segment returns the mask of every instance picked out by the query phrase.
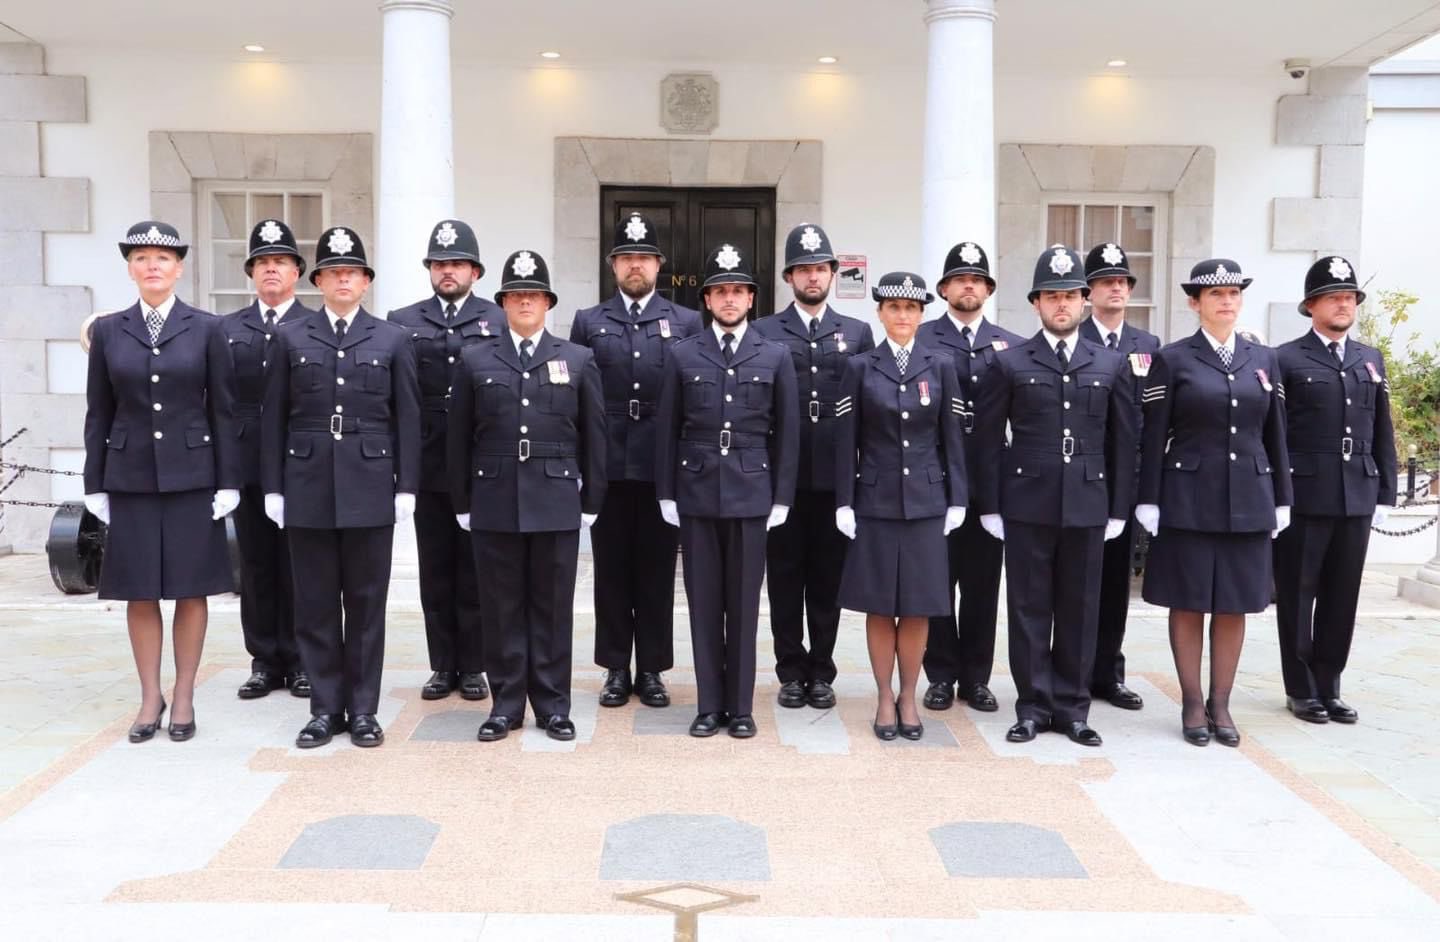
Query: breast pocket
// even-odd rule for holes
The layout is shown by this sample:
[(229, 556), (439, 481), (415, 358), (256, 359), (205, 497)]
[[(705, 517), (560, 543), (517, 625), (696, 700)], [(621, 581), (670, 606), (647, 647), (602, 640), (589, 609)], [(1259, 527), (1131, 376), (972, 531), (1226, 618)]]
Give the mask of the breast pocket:
[(1306, 370), (1298, 373), (1286, 389), (1287, 396), (1294, 395), (1300, 402), (1324, 402), (1330, 394), (1337, 374), (1327, 370)]
[(1104, 417), (1108, 412), (1108, 406), (1112, 390), (1111, 386), (1112, 378), (1107, 375), (1081, 372), (1078, 377), (1078, 381), (1083, 389), (1086, 400), (1087, 415), (1098, 417)]
[(473, 381), (475, 400), (485, 411), (498, 411), (513, 399), (512, 387), (513, 375), (509, 373), (488, 372), (476, 375)]
[(1016, 374), (1013, 382), (1015, 399), (1022, 407), (1039, 408), (1054, 402), (1055, 396), (1054, 388), (1058, 378), (1052, 373), (1030, 372)]
[(564, 416), (574, 416), (577, 411), (577, 392), (572, 381), (558, 382), (548, 376), (543, 380), (538, 405), (541, 412)]
[(743, 400), (746, 405), (753, 408), (765, 408), (770, 406), (773, 400), (773, 389), (774, 375), (773, 370), (751, 369), (737, 368), (737, 376), (740, 380), (743, 392)]
[(292, 389), (302, 391), (314, 391), (322, 387), (329, 359), (329, 351), (317, 348), (308, 349), (291, 349), (290, 354), (290, 372)]
[(252, 341), (252, 336), (249, 330), (233, 334), (227, 337), (232, 363), (237, 375), (244, 376), (250, 376), (257, 375), (261, 370), (263, 356)]
[(360, 368), (363, 389), (368, 392), (382, 394), (389, 394), (391, 386), (391, 355), (387, 352), (358, 356), (357, 363)]
[(1363, 366), (1352, 371), (1350, 375), (1353, 381), (1348, 385), (1353, 391), (1352, 397), (1363, 407), (1369, 409), (1374, 409), (1376, 390), (1376, 383), (1372, 382)]
[(606, 325), (591, 329), (586, 335), (586, 345), (592, 349), (599, 365), (607, 367), (622, 365), (626, 359), (634, 359), (630, 353), (629, 344), (625, 341), (623, 332), (618, 325)]
[(712, 370), (690, 370), (682, 374), (684, 389), (683, 399), (687, 411), (709, 408), (714, 404), (716, 394), (717, 378)]

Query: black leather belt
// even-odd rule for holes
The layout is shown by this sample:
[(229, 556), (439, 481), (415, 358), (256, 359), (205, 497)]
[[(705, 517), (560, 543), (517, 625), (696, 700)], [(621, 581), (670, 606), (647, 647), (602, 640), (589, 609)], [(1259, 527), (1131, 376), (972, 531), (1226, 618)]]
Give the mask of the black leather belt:
[(682, 433), (681, 440), (694, 444), (717, 447), (723, 451), (733, 448), (746, 448), (769, 447), (769, 436), (734, 432), (728, 429), (703, 429), (689, 428)]
[(344, 433), (365, 432), (383, 432), (388, 434), (390, 430), (389, 423), (346, 417), (337, 414), (322, 418), (298, 418), (291, 420), (289, 428), (296, 431), (322, 432), (336, 435)]
[(1287, 442), (1290, 453), (1327, 454), (1340, 454), (1344, 459), (1356, 454), (1367, 455), (1372, 453), (1372, 442), (1364, 439), (1355, 439), (1349, 436), (1345, 436), (1338, 438), (1306, 438)]
[(638, 420), (643, 416), (653, 415), (656, 411), (656, 404), (652, 402), (632, 399), (622, 404), (618, 404), (607, 402), (605, 412), (608, 415), (626, 416), (633, 420)]
[(523, 462), (531, 458), (575, 458), (577, 454), (575, 446), (570, 444), (554, 442), (539, 442), (526, 439), (521, 439), (514, 443), (479, 442), (472, 445), (472, 454), (482, 456), (514, 457)]

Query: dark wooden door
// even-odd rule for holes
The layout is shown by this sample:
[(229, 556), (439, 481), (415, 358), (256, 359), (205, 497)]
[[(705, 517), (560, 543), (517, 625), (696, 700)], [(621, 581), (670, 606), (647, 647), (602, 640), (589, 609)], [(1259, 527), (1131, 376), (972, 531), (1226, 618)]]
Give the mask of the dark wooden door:
[(632, 212), (640, 212), (653, 221), (658, 231), (658, 244), (667, 256), (657, 282), (657, 291), (678, 304), (702, 310), (700, 289), (707, 255), (724, 242), (729, 242), (754, 263), (755, 278), (759, 286), (753, 317), (772, 313), (774, 300), (775, 196), (774, 188), (690, 188), (605, 186), (601, 192), (601, 250), (599, 262), (600, 294), (597, 303), (613, 295), (617, 290), (612, 268), (606, 257), (612, 246), (616, 224)]

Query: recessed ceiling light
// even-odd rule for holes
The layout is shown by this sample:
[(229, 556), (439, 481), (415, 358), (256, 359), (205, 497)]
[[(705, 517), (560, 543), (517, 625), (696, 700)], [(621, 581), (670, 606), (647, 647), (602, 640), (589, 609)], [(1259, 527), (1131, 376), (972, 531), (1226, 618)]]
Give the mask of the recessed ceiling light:
[(1112, 59), (1107, 62), (1107, 67), (1116, 68), (1122, 68), (1128, 65), (1127, 59)]
[(265, 51), (265, 47), (260, 44), (251, 43), (243, 46), (244, 51), (252, 53), (261, 53)]
[(819, 57), (817, 61), (821, 64), (836, 64), (838, 61), (837, 57), (828, 55)]
[(555, 51), (545, 51), (540, 53), (540, 57), (547, 59), (556, 59), (560, 58), (561, 54)]

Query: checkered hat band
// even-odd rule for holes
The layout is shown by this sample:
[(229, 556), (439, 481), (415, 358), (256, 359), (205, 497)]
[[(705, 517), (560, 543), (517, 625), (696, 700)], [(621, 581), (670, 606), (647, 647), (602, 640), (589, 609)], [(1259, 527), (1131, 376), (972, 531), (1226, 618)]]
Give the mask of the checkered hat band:
[(877, 295), (885, 299), (907, 299), (925, 302), (927, 298), (927, 289), (918, 286), (890, 285), (877, 285), (874, 290)]
[(139, 246), (145, 246), (178, 247), (182, 244), (177, 237), (159, 232), (152, 234), (147, 232), (129, 233), (126, 238), (126, 244), (132, 247)]
[(1248, 279), (1242, 273), (1227, 271), (1223, 273), (1208, 273), (1195, 276), (1190, 279), (1191, 284), (1201, 286), (1234, 285), (1243, 285)]

